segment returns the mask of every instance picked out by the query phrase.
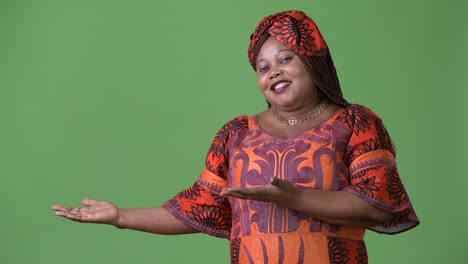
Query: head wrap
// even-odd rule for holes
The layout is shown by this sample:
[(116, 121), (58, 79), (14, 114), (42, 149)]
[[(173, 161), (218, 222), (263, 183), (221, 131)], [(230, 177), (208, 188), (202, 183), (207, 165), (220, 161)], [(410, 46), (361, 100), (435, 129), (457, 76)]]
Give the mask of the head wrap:
[(313, 56), (322, 56), (328, 54), (328, 48), (323, 38), (314, 21), (301, 11), (296, 10), (281, 12), (263, 18), (257, 26), (254, 33), (250, 37), (251, 41), (248, 49), (249, 61), (254, 70), (258, 53), (261, 47), (269, 36), (271, 36), (285, 45), (298, 55)]

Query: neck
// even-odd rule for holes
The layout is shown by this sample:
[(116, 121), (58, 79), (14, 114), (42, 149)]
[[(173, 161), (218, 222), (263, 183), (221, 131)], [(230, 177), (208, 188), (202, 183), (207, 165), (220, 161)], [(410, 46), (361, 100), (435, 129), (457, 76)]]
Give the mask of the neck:
[(283, 116), (279, 114), (276, 108), (273, 109), (272, 116), (276, 119), (281, 123), (292, 126), (302, 122), (304, 121), (308, 121), (314, 119), (320, 115), (325, 109), (327, 105), (327, 101), (323, 99), (323, 101), (308, 112), (305, 113), (298, 116), (288, 117)]
[(317, 97), (318, 98), (312, 98), (299, 107), (295, 106), (288, 107), (288, 106), (284, 107), (276, 106), (271, 106), (275, 108), (276, 108), (277, 112), (281, 115), (287, 118), (293, 117), (297, 117), (305, 114), (311, 111), (320, 104), (321, 100), (321, 99)]

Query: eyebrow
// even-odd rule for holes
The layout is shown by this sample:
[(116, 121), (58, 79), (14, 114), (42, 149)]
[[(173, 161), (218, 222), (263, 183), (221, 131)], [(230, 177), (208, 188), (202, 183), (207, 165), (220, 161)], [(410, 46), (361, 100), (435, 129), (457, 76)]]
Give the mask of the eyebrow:
[[(274, 57), (278, 57), (279, 54), (285, 51), (291, 51), (290, 49), (284, 48), (286, 49), (282, 49), (277, 52), (276, 53), (274, 56)], [(259, 59), (256, 63), (257, 66), (258, 64), (258, 63), (265, 60), (266, 59), (261, 58), (263, 59)]]

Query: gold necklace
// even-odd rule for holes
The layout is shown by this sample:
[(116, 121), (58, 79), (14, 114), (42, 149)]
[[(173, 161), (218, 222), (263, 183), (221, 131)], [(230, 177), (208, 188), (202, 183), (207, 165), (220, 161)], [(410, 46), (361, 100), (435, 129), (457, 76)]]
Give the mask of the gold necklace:
[(288, 118), (281, 116), (278, 112), (276, 108), (273, 108), (273, 112), (272, 113), (273, 117), (279, 121), (281, 123), (291, 126), (295, 125), (304, 121), (312, 120), (313, 119), (319, 116), (325, 109), (327, 105), (327, 100), (322, 100), (316, 107), (309, 112), (302, 115), (298, 117), (292, 117)]

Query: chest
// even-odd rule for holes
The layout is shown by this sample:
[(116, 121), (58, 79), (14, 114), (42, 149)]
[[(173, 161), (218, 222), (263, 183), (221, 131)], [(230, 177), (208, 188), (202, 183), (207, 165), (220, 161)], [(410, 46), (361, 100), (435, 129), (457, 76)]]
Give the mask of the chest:
[(298, 188), (311, 188), (329, 190), (336, 190), (345, 187), (349, 181), (348, 177), (349, 173), (348, 168), (344, 165), (345, 145), (339, 144), (330, 126), (323, 128), (299, 133), (288, 139), (279, 138), (260, 129), (253, 129), (228, 144), (229, 160), (228, 177), (228, 185), (232, 187), (248, 187), (266, 184), (273, 176), (293, 182)]

